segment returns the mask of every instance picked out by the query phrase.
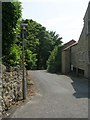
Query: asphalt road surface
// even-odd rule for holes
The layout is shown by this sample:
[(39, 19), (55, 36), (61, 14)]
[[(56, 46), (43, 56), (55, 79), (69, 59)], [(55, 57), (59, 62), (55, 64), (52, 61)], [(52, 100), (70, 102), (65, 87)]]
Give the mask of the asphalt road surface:
[(74, 77), (70, 77), (63, 75), (52, 74), (45, 72), (47, 71), (42, 70), (39, 70), (35, 71), (29, 71), (29, 73), (32, 77), (35, 82), (36, 83), (39, 90), (39, 91), (36, 96), (33, 97), (32, 100), (29, 101), (19, 108), (13, 113), (12, 118), (88, 118), (88, 84), (87, 79), (83, 79)]

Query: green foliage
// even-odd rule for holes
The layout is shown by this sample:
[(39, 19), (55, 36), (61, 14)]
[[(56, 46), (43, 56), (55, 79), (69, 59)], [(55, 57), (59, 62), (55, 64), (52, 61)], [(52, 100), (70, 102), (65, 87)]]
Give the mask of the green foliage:
[(53, 40), (53, 45), (56, 46), (57, 46), (62, 44), (62, 40), (61, 42), (62, 38), (63, 37), (59, 37), (59, 34), (56, 34), (56, 32), (51, 31), (49, 32)]
[(4, 56), (3, 62), (7, 63), (9, 61), (9, 57), (10, 51), (12, 44), (14, 44), (16, 40), (16, 33), (15, 31), (17, 26), (17, 22), (21, 17), (21, 12), (22, 8), (21, 7), (21, 3), (19, 2), (2, 2), (2, 52), (3, 58)]
[[(2, 5), (2, 49), (3, 61), (5, 64), (9, 64), (13, 66), (15, 66), (19, 63), (20, 64), (22, 52), (22, 40), (18, 34), (20, 34), (21, 29), (20, 24), (22, 22), (28, 23), (28, 27), (26, 28), (27, 32), (27, 39), (24, 39), (25, 47), (25, 60), (27, 69), (45, 69), (47, 68), (47, 64), (46, 63), (48, 59), (48, 70), (51, 69), (54, 71), (58, 71), (57, 68), (58, 65), (60, 65), (60, 57), (61, 57), (58, 51), (59, 51), (59, 47), (54, 47), (61, 45), (62, 41), (61, 42), (62, 37), (61, 39), (58, 34), (55, 33), (57, 32), (50, 31), (50, 32), (46, 30), (47, 29), (40, 24), (35, 21), (31, 20), (33, 19), (20, 20), (22, 14), (21, 13), (22, 11), (21, 2), (17, 2), (19, 1), (15, 2), (3, 2)], [(52, 51), (53, 49), (53, 53)], [(51, 53), (51, 57), (50, 55)]]
[(52, 51), (50, 56), (47, 62), (48, 68), (47, 66), (47, 71), (52, 73), (56, 73), (61, 71), (61, 51), (62, 47), (60, 46), (55, 46), (54, 50)]
[(37, 58), (36, 64), (36, 68), (39, 69), (46, 69), (47, 65), (46, 67), (46, 61), (47, 61), (51, 51), (52, 51), (53, 47), (52, 45), (53, 43), (52, 38), (48, 31), (45, 30), (47, 29), (40, 24), (35, 21), (34, 22), (31, 18), (30, 20), (28, 19), (24, 20), (22, 20), (22, 22), (27, 23), (28, 23), (28, 27), (26, 28), (28, 33), (26, 34), (28, 35), (26, 40), (25, 41), (25, 50), (30, 49), (28, 50), (32, 51), (33, 54), (36, 54), (36, 60)]
[[(28, 26), (26, 27), (27, 35), (27, 39), (24, 40), (25, 44), (25, 53), (26, 65), (27, 69), (45, 69), (47, 68), (47, 64), (46, 63), (52, 51), (56, 45), (60, 45), (62, 43), (61, 39), (63, 38), (59, 38), (59, 35), (52, 31), (51, 32), (47, 31), (45, 27), (44, 27), (40, 24), (35, 21), (31, 20), (33, 19), (28, 19), (24, 20), (24, 19), (20, 22), (24, 23), (28, 23)], [(19, 45), (23, 45), (20, 43), (22, 43), (22, 39), (20, 39), (20, 36), (17, 41), (18, 46)], [(16, 30), (19, 32), (20, 32), (19, 30), (23, 29), (18, 27), (19, 29)]]
[[(24, 19), (20, 21), (21, 15), (21, 9), (22, 11), (21, 3), (19, 2), (3, 2), (2, 5), (2, 34), (3, 32), (2, 40), (3, 38), (2, 47), (3, 51), (2, 52), (4, 60), (3, 58), (3, 60), (4, 62), (13, 66), (16, 66), (18, 62), (19, 64), (20, 62), (20, 57), (22, 53), (22, 40), (18, 34), (20, 34), (21, 29), (20, 24), (21, 22), (28, 23), (28, 25), (26, 29), (27, 31), (27, 39), (24, 39), (25, 47), (25, 60), (27, 69), (45, 69), (47, 68), (47, 64), (46, 63), (51, 53), (55, 46), (61, 45), (62, 41), (60, 40), (63, 38), (59, 38), (59, 35), (52, 31), (47, 31), (45, 27), (44, 27), (40, 24), (35, 21), (31, 20), (33, 19), (28, 19), (24, 20)], [(55, 54), (55, 55), (57, 54), (53, 53), (51, 54)], [(55, 57), (57, 56), (52, 55)], [(55, 61), (53, 64), (55, 63), (56, 65)], [(53, 60), (55, 59), (54, 57)]]
[(14, 66), (20, 63), (21, 51), (20, 47), (15, 44), (14, 43), (10, 49), (10, 51), (8, 63), (9, 64), (13, 66)]
[(36, 69), (36, 63), (37, 59), (36, 58), (36, 54), (33, 54), (32, 51), (31, 52), (28, 48), (25, 52), (25, 56), (26, 68), (29, 69)]

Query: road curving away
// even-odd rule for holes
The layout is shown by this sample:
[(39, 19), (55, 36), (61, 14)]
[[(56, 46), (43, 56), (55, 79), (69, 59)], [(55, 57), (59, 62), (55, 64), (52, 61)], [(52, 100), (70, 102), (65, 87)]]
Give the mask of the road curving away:
[(52, 74), (48, 73), (44, 70), (38, 70), (34, 71), (29, 71), (28, 73), (30, 74), (32, 79), (34, 80), (36, 85), (38, 89), (38, 93), (32, 98), (33, 99), (27, 102), (27, 103), (23, 105), (14, 112), (11, 117), (14, 118), (88, 118), (88, 83), (86, 79), (82, 78), (73, 77), (62, 75)]

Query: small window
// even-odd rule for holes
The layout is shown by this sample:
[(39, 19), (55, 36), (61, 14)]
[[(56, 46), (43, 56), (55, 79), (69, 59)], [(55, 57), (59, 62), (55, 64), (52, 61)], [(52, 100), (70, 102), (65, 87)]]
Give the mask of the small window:
[(83, 52), (80, 52), (80, 61), (84, 60), (83, 59)]
[(90, 62), (90, 51), (88, 51), (88, 52), (89, 64)]
[(81, 60), (83, 60), (83, 52), (81, 52)]
[(83, 61), (86, 61), (86, 52), (83, 52)]
[(88, 33), (90, 33), (90, 19), (88, 22)]
[(79, 52), (79, 60), (81, 60), (81, 52)]

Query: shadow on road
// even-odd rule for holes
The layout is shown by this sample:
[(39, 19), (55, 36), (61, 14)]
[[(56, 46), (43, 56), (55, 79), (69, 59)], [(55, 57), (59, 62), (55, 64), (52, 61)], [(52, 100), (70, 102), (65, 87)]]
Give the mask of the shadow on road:
[(89, 90), (88, 86), (89, 88), (88, 83), (88, 79), (80, 77), (70, 76), (71, 80), (72, 78), (72, 83), (71, 83), (75, 91), (76, 92), (72, 94), (77, 98), (90, 98), (89, 93), (88, 95)]

